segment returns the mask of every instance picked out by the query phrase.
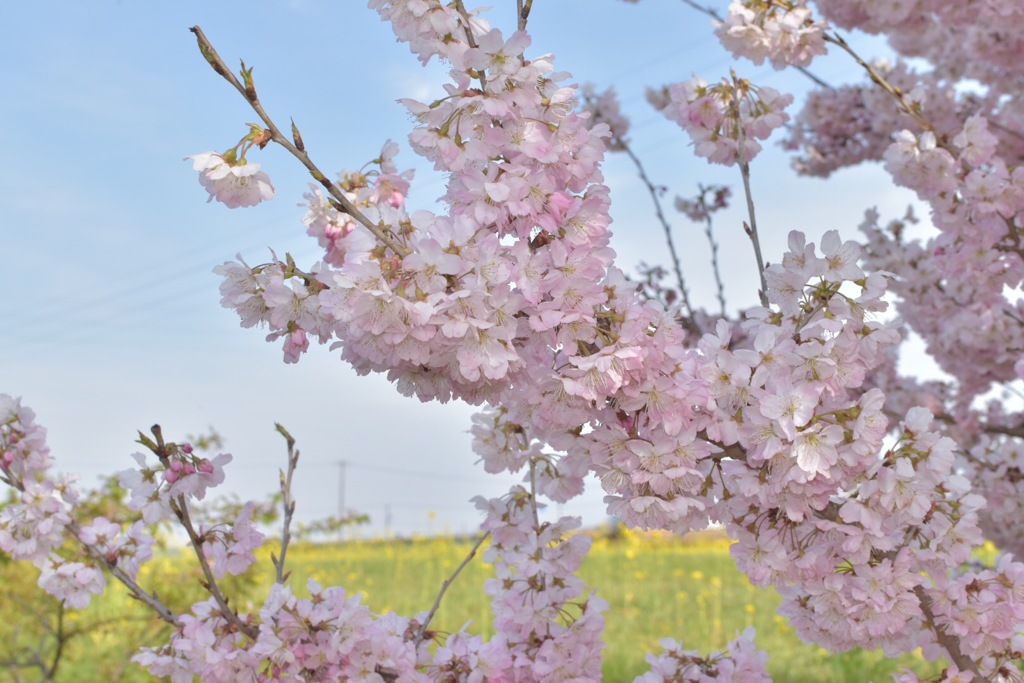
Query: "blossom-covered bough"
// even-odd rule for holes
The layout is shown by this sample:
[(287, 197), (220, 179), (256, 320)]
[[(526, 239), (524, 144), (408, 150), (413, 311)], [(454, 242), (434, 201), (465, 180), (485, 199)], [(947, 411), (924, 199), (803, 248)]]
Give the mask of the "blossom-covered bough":
[[(997, 402), (978, 410), (979, 397), (1024, 375), (1024, 311), (1013, 296), (1024, 275), (1019, 220), (1024, 197), (1017, 165), (1024, 135), (1013, 55), (1023, 55), (1024, 7), (994, 0), (969, 11), (963, 3), (818, 1), (821, 19), (802, 1), (734, 1), (716, 31), (736, 56), (805, 68), (830, 45), (854, 53), (830, 24), (887, 32), (901, 53), (930, 59), (936, 71), (916, 75), (904, 63), (885, 69), (863, 62), (873, 85), (817, 92), (788, 132), (805, 171), (820, 174), (870, 158), (883, 158), (894, 179), (930, 203), (939, 236), (927, 245), (904, 242), (899, 222), (883, 228), (873, 213), (865, 223), (866, 246), (827, 231), (817, 245), (791, 232), (788, 252), (772, 266), (763, 266), (751, 189), (751, 162), (771, 132), (787, 123), (790, 97), (732, 74), (712, 85), (697, 78), (652, 92), (652, 101), (692, 137), (698, 156), (740, 168), (761, 284), (760, 302), (734, 321), (663, 303), (646, 296), (617, 268), (609, 244), (609, 194), (600, 167), (604, 152), (629, 148), (613, 98), (590, 95), (584, 106), (549, 56), (529, 56), (529, 3), (518, 2), (518, 29), (508, 37), (458, 0), (370, 0), (424, 64), (435, 57), (451, 66), (445, 97), (431, 102), (402, 101), (417, 122), (408, 142), (448, 178), (442, 212), (405, 210), (412, 174), (397, 171), (392, 142), (363, 170), (332, 180), (313, 163), (294, 124), (286, 136), (260, 104), (251, 68), (235, 77), (199, 29), (193, 29), (205, 58), (248, 102), (261, 120), (229, 154), (191, 157), (211, 198), (242, 207), (266, 198), (274, 189), (245, 152), (274, 142), (287, 148), (314, 177), (304, 224), (325, 252), (319, 263), (302, 268), (289, 257), (254, 267), (236, 261), (220, 266), (222, 303), (284, 343), (285, 361), (296, 362), (314, 340), (335, 350), (360, 373), (385, 372), (401, 393), (426, 400), (462, 400), (482, 407), (473, 423), (474, 447), (488, 472), (523, 472), (525, 482), (497, 500), (477, 499), (497, 576), (488, 583), (497, 635), (488, 641), (459, 630), (442, 641), (430, 627), (433, 610), (411, 618), (373, 615), (343, 588), (310, 585), (310, 598), (298, 598), (286, 582), (287, 532), (276, 560), (278, 580), (257, 614), (241, 614), (216, 584), (224, 574), (246, 571), (262, 538), (245, 510), (230, 529), (212, 533), (192, 523), (189, 504), (222, 480), (226, 456), (206, 460), (155, 433), (140, 440), (153, 455), (120, 476), (144, 522), (126, 531), (103, 520), (76, 520), (74, 485), (53, 479), (42, 433), (29, 410), (6, 396), (0, 404), (3, 477), (22, 497), (0, 513), (0, 548), (43, 568), (42, 587), (74, 606), (103, 589), (105, 570), (176, 627), (170, 643), (137, 656), (152, 673), (181, 681), (590, 681), (600, 679), (604, 601), (574, 575), (589, 545), (576, 519), (539, 522), (538, 497), (562, 503), (579, 494), (591, 472), (600, 479), (609, 511), (631, 527), (685, 532), (720, 523), (735, 540), (731, 554), (754, 584), (778, 588), (784, 613), (802, 637), (834, 651), (879, 646), (892, 655), (920, 648), (928, 658), (948, 660), (940, 681), (1015, 681), (1024, 641), (1024, 566), (1008, 554), (1021, 546), (1022, 415)], [(211, 595), (186, 614), (173, 614), (133, 579), (150, 546), (143, 525), (171, 518), (185, 527)], [(668, 639), (640, 681), (766, 681), (765, 658), (746, 631), (723, 652), (705, 658)], [(915, 329), (957, 383), (921, 385), (895, 375), (902, 323)], [(985, 533), (1007, 551), (993, 568), (968, 564)], [(882, 322), (886, 291), (896, 293), (905, 322)], [(68, 536), (86, 552), (74, 562), (58, 552)], [(963, 76), (982, 83), (984, 95), (954, 88)]]

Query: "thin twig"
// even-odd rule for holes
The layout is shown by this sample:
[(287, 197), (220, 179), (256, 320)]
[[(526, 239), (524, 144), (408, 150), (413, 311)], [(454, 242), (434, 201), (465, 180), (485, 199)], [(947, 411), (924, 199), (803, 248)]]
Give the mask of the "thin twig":
[[(712, 212), (708, 207), (706, 199), (707, 193), (715, 188), (698, 185), (699, 191), (699, 201), (702, 213), (705, 217), (705, 234), (709, 243), (711, 254), (711, 260), (717, 291), (717, 296), (720, 306), (720, 313), (722, 318), (726, 318), (726, 302), (724, 294), (724, 287), (721, 275), (718, 255), (719, 247), (714, 237)], [(728, 188), (718, 188), (716, 192), (725, 192)]]
[(682, 301), (695, 332), (701, 335), (701, 331), (694, 318), (694, 312), (690, 300), (679, 257), (672, 235), (672, 229), (663, 211), (657, 187), (652, 182), (648, 176), (642, 163), (625, 140), (616, 137), (616, 142), (626, 153), (636, 166), (639, 176), (647, 188), (655, 208), (655, 213), (663, 229), (665, 236), (669, 253), (672, 260)]
[(432, 607), (417, 632), (413, 640), (414, 646), (417, 648), (425, 636), (429, 625), (438, 610), (443, 597), (448, 589), (462, 570), (475, 556), (482, 543), (490, 536), (490, 531), (483, 534), (477, 541), (467, 555), (449, 578), (444, 581)]
[(56, 648), (51, 663), (45, 672), (46, 680), (52, 680), (55, 676), (61, 660), (65, 645), (68, 639), (68, 634), (65, 629), (65, 605), (63, 601), (58, 606), (57, 624), (55, 636), (56, 638)]
[[(454, 0), (453, 5), (455, 9), (462, 18), (464, 26), (464, 31), (466, 35), (467, 43), (471, 48), (477, 48), (478, 46), (472, 31), (472, 26), (469, 13), (466, 9), (462, 0)], [(486, 91), (487, 87), (487, 80), (485, 70), (480, 70), (476, 72), (476, 77), (481, 85), (481, 89)]]
[(282, 496), (283, 518), (283, 523), (280, 555), (276, 558), (272, 553), (272, 559), (276, 572), (276, 583), (283, 584), (289, 576), (285, 572), (286, 557), (290, 540), (290, 527), (296, 503), (292, 500), (291, 494), (292, 478), (300, 455), (299, 451), (294, 449), (295, 440), (282, 425), (275, 423), (276, 430), (286, 439), (288, 452), (288, 465), (287, 472), (279, 471)]
[(736, 122), (738, 150), (737, 159), (741, 172), (749, 219), (749, 223), (744, 222), (744, 230), (752, 242), (757, 264), (760, 281), (759, 297), (762, 304), (766, 309), (769, 305), (765, 275), (765, 268), (758, 235), (753, 199), (750, 184), (750, 172), (749, 163), (746, 158), (744, 149), (745, 144), (743, 124), (737, 111)]
[(726, 318), (726, 302), (724, 292), (724, 287), (720, 271), (718, 255), (718, 245), (714, 238), (713, 229), (713, 220), (709, 214), (705, 220), (705, 234), (708, 240), (710, 247), (713, 272), (716, 284), (716, 292), (720, 307), (720, 314), (722, 318)]
[(539, 533), (540, 526), (536, 495), (536, 481), (535, 477), (536, 467), (536, 460), (532, 458), (529, 461), (529, 466), (530, 486), (529, 497), (534, 525), (535, 533)]
[(186, 498), (182, 493), (176, 500), (172, 500), (172, 508), (186, 532), (205, 577), (205, 582), (204, 586), (217, 603), (223, 617), (239, 631), (254, 641), (259, 633), (258, 629), (251, 625), (244, 622), (229, 604), (228, 600), (221, 590), (216, 581), (202, 547), (204, 541), (197, 532), (192, 522), (189, 512)]
[[(265, 111), (256, 95), (255, 87), (248, 83), (244, 86), (235, 75), (226, 65), (198, 25), (190, 29), (196, 36), (201, 53), (217, 74), (226, 79), (246, 100), (263, 122), (271, 134), (271, 140), (283, 147), (304, 165), (314, 179), (326, 189), (332, 198), (336, 209), (351, 216), (370, 231), (380, 242), (402, 257), (411, 253), (409, 249), (395, 240), (393, 236), (387, 233), (385, 228), (370, 221), (312, 161), (307, 153), (287, 138), (280, 130)], [(296, 130), (293, 122), (292, 129)]]
[(904, 112), (909, 116), (914, 119), (923, 130), (932, 131), (934, 130), (931, 124), (921, 113), (918, 106), (908, 101), (902, 89), (892, 85), (873, 67), (858, 55), (838, 33), (824, 33), (824, 40), (837, 46), (849, 54), (859, 66), (865, 70), (872, 81), (895, 98)]
[(478, 46), (473, 35), (469, 13), (466, 9), (462, 0), (454, 0), (454, 6), (456, 10), (462, 18), (464, 23), (464, 28), (466, 35), (468, 45), (472, 48), (477, 48)]
[(517, 6), (518, 28), (520, 30), (525, 30), (527, 26), (527, 22), (532, 8), (533, 0), (517, 0)]
[[(170, 501), (171, 508), (187, 534), (205, 578), (204, 588), (208, 591), (217, 603), (223, 617), (242, 633), (254, 641), (258, 634), (258, 629), (242, 621), (236, 612), (229, 605), (226, 597), (218, 586), (202, 547), (204, 540), (197, 532), (190, 516), (187, 500), (184, 494), (179, 494), (177, 498)], [(162, 430), (159, 425), (155, 425), (150, 429), (156, 440), (150, 447), (163, 462), (167, 461), (171, 450), (166, 444), (163, 437)]]

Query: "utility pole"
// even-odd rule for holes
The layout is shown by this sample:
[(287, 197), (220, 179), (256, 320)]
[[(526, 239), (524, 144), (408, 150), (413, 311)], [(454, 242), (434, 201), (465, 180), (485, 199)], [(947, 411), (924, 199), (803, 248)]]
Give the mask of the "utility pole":
[[(345, 490), (346, 468), (348, 464), (346, 460), (339, 460), (337, 463), (339, 467), (338, 494), (338, 511), (337, 516), (339, 521), (343, 520), (345, 516)], [(339, 526), (339, 540), (344, 540), (344, 526)]]

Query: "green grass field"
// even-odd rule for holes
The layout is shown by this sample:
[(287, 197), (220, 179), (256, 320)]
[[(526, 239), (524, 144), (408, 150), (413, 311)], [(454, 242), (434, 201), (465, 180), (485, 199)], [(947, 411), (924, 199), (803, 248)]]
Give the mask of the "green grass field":
[[(688, 648), (705, 652), (721, 648), (746, 626), (756, 626), (758, 647), (769, 651), (769, 671), (779, 683), (890, 681), (890, 674), (907, 665), (920, 673), (935, 673), (941, 668), (911, 654), (895, 662), (878, 652), (855, 651), (836, 655), (802, 643), (775, 612), (779, 599), (774, 592), (755, 588), (736, 570), (729, 555), (727, 539), (710, 533), (681, 540), (621, 533), (617, 538), (598, 537), (580, 574), (608, 603), (604, 679), (609, 683), (628, 682), (646, 670), (645, 653), (658, 651), (661, 638), (672, 637)], [(360, 541), (343, 545), (296, 545), (288, 552), (293, 584), (300, 594), (311, 576), (324, 585), (341, 585), (351, 592), (364, 592), (366, 604), (376, 612), (394, 611), (408, 616), (429, 609), (441, 584), (467, 555), (473, 541), (436, 538), (410, 541)], [(105, 680), (148, 681), (138, 666), (124, 663), (136, 645), (159, 643), (163, 627), (147, 619), (145, 611), (118, 591), (109, 593), (80, 615), (64, 616), (83, 630), (69, 642), (56, 681)], [(444, 631), (456, 630), (471, 621), (470, 631), (490, 633), (490, 606), (480, 586), (492, 571), (478, 556), (460, 575), (446, 596), (431, 626)], [(167, 556), (148, 564), (139, 582), (153, 587), (177, 607), (197, 598), (181, 579), (182, 558)], [(11, 604), (0, 627), (0, 648), (37, 643), (40, 618), (25, 607)], [(258, 584), (272, 581), (270, 562), (266, 559), (253, 584), (235, 586), (237, 604), (257, 609), (264, 591)], [(32, 668), (20, 669), (21, 679), (0, 668), (0, 681), (42, 681)], [(12, 567), (0, 567), (10, 589)], [(9, 660), (10, 652), (0, 652), (0, 661)]]

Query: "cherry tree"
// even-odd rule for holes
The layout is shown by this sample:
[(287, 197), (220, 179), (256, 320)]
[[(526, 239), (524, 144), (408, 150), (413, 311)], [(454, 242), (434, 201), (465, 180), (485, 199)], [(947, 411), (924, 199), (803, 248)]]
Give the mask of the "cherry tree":
[[(309, 585), (310, 598), (299, 598), (285, 579), (295, 445), (282, 478), (285, 531), (274, 559), (278, 578), (257, 614), (240, 613), (217, 581), (248, 570), (263, 539), (245, 507), (229, 529), (203, 530), (190, 511), (223, 477), (230, 456), (199, 457), (188, 444), (167, 443), (158, 427), (139, 439), (149, 452), (119, 476), (143, 522), (127, 529), (103, 519), (79, 519), (74, 483), (54, 478), (42, 428), (17, 400), (3, 396), (0, 470), (21, 500), (0, 510), (0, 549), (42, 568), (41, 586), (71, 606), (83, 606), (114, 577), (176, 629), (169, 643), (143, 651), (136, 661), (171, 680), (587, 681), (600, 679), (604, 601), (574, 574), (590, 545), (576, 518), (540, 523), (539, 498), (562, 503), (580, 494), (590, 473), (599, 478), (609, 512), (631, 527), (684, 533), (716, 523), (730, 532), (734, 560), (755, 585), (775, 587), (784, 597), (781, 611), (803, 638), (834, 651), (879, 646), (892, 655), (920, 648), (929, 659), (947, 659), (942, 681), (1019, 681), (1024, 609), (1024, 566), (1012, 557), (1020, 542), (1022, 413), (997, 395), (1024, 377), (1024, 314), (1017, 295), (1024, 272), (1018, 214), (1024, 203), (1017, 167), (1024, 137), (1017, 83), (1024, 8), (1008, 0), (973, 3), (734, 1), (713, 29), (736, 57), (811, 73), (814, 57), (838, 49), (864, 69), (865, 85), (815, 90), (800, 114), (789, 114), (794, 98), (731, 73), (713, 83), (698, 77), (652, 90), (650, 101), (691, 138), (698, 157), (737, 168), (748, 215), (744, 228), (756, 257), (760, 288), (738, 320), (692, 308), (678, 266), (679, 298), (651, 296), (616, 266), (610, 239), (610, 194), (600, 170), (605, 153), (629, 152), (627, 123), (611, 94), (577, 89), (549, 55), (535, 53), (526, 30), (533, 3), (518, 0), (515, 30), (505, 33), (460, 0), (371, 0), (370, 5), (424, 64), (436, 58), (450, 66), (444, 97), (428, 102), (402, 100), (415, 123), (408, 144), (448, 178), (438, 211), (406, 211), (413, 176), (398, 169), (391, 140), (369, 164), (332, 180), (313, 160), (295, 124), (283, 130), (261, 104), (252, 69), (231, 70), (199, 27), (193, 29), (204, 59), (244, 98), (258, 119), (231, 150), (190, 156), (212, 201), (249, 207), (273, 196), (272, 181), (250, 157), (270, 143), (287, 149), (312, 175), (303, 225), (324, 251), (319, 262), (303, 266), (287, 255), (253, 267), (241, 260), (220, 265), (222, 303), (237, 312), (244, 327), (265, 326), (288, 362), (298, 362), (316, 340), (361, 373), (384, 373), (405, 396), (481, 406), (472, 426), (475, 449), (489, 472), (521, 472), (524, 481), (501, 498), (476, 500), (496, 577), (483, 588), (492, 598), (496, 636), (486, 642), (461, 630), (434, 645), (433, 609), (412, 617), (374, 615), (344, 588)], [(828, 229), (817, 244), (794, 231), (783, 255), (762, 255), (750, 178), (761, 145), (783, 127), (800, 172), (821, 175), (867, 160), (881, 160), (895, 181), (928, 202), (936, 235), (927, 244), (905, 240), (906, 217), (888, 223), (868, 210), (861, 243)], [(135, 579), (152, 546), (144, 526), (169, 519), (181, 525), (195, 550), (209, 597), (179, 615)], [(704, 657), (669, 639), (639, 681), (766, 681), (765, 658), (748, 630), (721, 652)], [(895, 353), (911, 328), (953, 380), (923, 384), (897, 374)], [(906, 62), (873, 65), (857, 54), (840, 33), (853, 28), (886, 34)], [(971, 552), (988, 536), (1006, 552), (993, 568), (971, 565)], [(679, 206), (702, 221), (719, 201), (702, 190), (698, 201)], [(901, 318), (882, 317), (894, 300)], [(67, 540), (85, 553), (61, 551)]]

